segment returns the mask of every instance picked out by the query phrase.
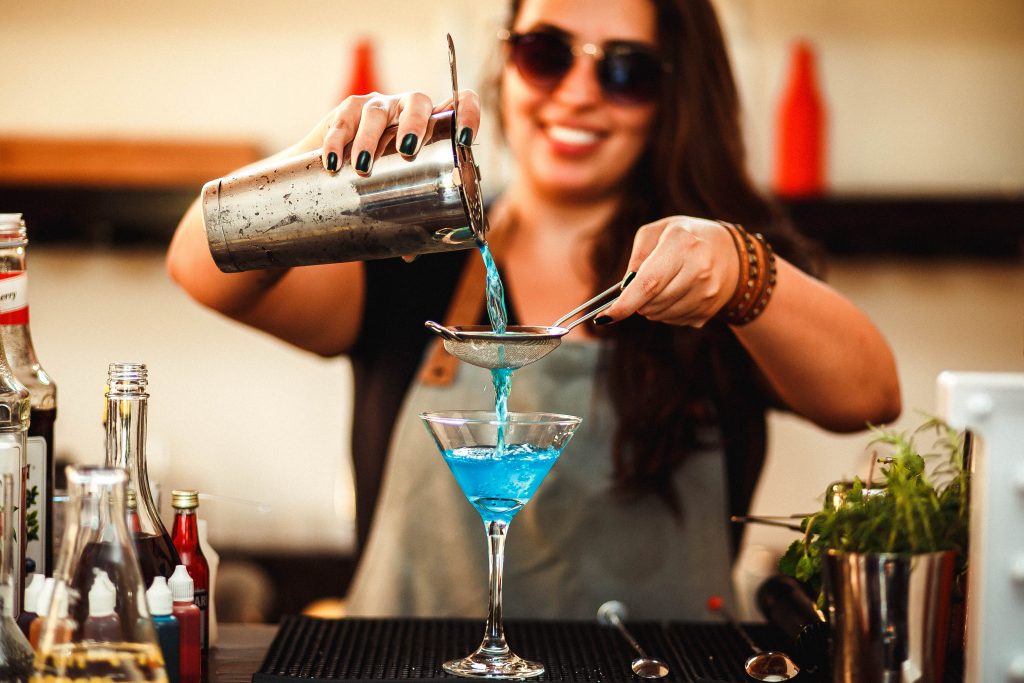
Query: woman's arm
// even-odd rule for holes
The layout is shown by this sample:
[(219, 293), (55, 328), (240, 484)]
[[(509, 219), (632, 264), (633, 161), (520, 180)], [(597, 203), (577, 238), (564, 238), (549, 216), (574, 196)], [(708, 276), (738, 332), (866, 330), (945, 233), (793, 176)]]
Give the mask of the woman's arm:
[[(864, 429), (867, 423), (887, 423), (897, 418), (901, 409), (900, 388), (893, 354), (883, 336), (865, 314), (839, 293), (779, 258), (777, 262), (777, 281), (771, 300), (760, 316), (748, 324), (732, 328), (781, 399), (795, 412), (824, 428), (839, 432)], [(727, 304), (736, 288), (739, 268), (734, 241), (726, 228), (713, 221), (675, 216), (643, 227), (637, 232), (629, 267), (638, 275), (606, 314), (615, 321), (637, 312), (650, 319), (673, 324), (702, 326)]]

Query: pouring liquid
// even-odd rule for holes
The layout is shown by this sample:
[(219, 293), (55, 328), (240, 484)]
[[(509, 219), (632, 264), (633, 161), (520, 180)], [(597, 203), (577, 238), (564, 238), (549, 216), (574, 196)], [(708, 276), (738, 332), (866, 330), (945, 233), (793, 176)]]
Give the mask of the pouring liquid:
[[(507, 322), (507, 312), (503, 284), (493, 257), (487, 244), (483, 243), (478, 246), (486, 268), (486, 307), (492, 331), (499, 334), (506, 332)], [(511, 389), (512, 369), (499, 367), (491, 370), (492, 380), (495, 392), (495, 409), (496, 417), (500, 422), (508, 419), (508, 397)], [(499, 427), (496, 449), (499, 458), (505, 451), (504, 428)]]

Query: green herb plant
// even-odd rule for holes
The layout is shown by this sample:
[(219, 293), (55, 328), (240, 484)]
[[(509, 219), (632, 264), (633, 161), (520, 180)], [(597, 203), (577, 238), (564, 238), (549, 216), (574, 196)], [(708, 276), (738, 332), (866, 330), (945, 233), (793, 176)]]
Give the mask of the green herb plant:
[[(818, 595), (822, 605), (821, 582), (822, 562), (828, 550), (862, 553), (926, 553), (955, 550), (958, 558), (958, 574), (965, 570), (968, 526), (968, 474), (964, 466), (964, 437), (938, 418), (931, 418), (909, 434), (871, 427), (874, 437), (869, 445), (882, 445), (893, 452), (890, 456), (876, 456), (883, 480), (878, 483), (855, 479), (843, 503), (836, 508), (828, 507), (802, 519), (803, 537), (793, 542), (779, 561), (779, 571), (802, 582)], [(932, 452), (920, 454), (914, 441), (926, 433), (934, 433), (936, 437)], [(867, 496), (865, 490), (884, 486), (884, 493)]]

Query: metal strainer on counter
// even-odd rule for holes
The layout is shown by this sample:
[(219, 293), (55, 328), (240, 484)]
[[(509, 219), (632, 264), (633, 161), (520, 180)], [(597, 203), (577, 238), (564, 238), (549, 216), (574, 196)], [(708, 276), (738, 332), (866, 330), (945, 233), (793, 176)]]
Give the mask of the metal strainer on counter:
[(446, 351), (460, 360), (487, 369), (517, 369), (541, 359), (560, 345), (562, 337), (579, 324), (591, 319), (611, 306), (635, 275), (631, 271), (623, 280), (579, 306), (560, 318), (551, 326), (507, 326), (505, 333), (496, 333), (490, 327), (481, 325), (467, 326), (445, 326), (433, 321), (426, 321), (425, 326), (442, 337)]

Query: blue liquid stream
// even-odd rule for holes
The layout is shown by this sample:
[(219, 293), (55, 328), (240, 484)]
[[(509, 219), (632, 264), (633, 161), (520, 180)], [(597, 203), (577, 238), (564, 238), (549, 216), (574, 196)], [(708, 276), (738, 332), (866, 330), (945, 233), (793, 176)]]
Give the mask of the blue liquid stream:
[(497, 448), (488, 446), (467, 447), (445, 451), (443, 456), (465, 495), (477, 510), (485, 523), (498, 521), (508, 524), (519, 510), (529, 501), (561, 453), (558, 448), (540, 448), (525, 444), (514, 444), (499, 452)]
[[(505, 333), (507, 325), (507, 314), (503, 284), (488, 245), (485, 243), (478, 246), (486, 268), (486, 306), (492, 330), (496, 333)], [(511, 382), (513, 370), (509, 368), (497, 368), (491, 370), (493, 384), (495, 392), (495, 408), (496, 418), (500, 423), (508, 420), (508, 399), (511, 388)], [(499, 426), (497, 441), (497, 450), (500, 455), (505, 447), (504, 428)]]

